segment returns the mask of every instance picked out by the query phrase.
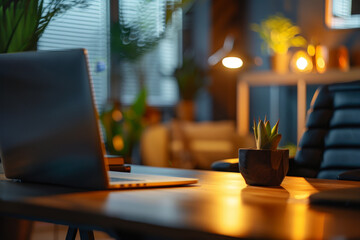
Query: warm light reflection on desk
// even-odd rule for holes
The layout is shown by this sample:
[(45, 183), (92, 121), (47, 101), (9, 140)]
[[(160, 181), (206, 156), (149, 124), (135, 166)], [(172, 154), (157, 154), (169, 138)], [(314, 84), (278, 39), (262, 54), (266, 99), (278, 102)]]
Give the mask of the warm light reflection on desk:
[(238, 196), (240, 195), (233, 195), (223, 196), (219, 195), (215, 200), (218, 207), (214, 208), (214, 212), (216, 219), (218, 219), (217, 223), (212, 226), (217, 233), (225, 232), (230, 235), (235, 235), (239, 232), (246, 232), (249, 230), (249, 226), (247, 223), (249, 219), (245, 218), (246, 214), (245, 212), (246, 210), (241, 203), (242, 199)]
[[(292, 239), (309, 239), (308, 233), (312, 231), (313, 239), (323, 239), (324, 229), (324, 221), (325, 217), (324, 214), (319, 214), (315, 217), (311, 217), (312, 212), (309, 212), (309, 206), (301, 204), (294, 204), (289, 206), (289, 213), (290, 213), (288, 217), (291, 221), (291, 230)], [(313, 220), (309, 221), (309, 218)]]
[[(305, 234), (311, 232), (316, 232), (316, 238), (323, 239), (324, 220), (324, 216), (322, 213), (321, 215), (317, 214), (317, 218), (311, 217), (312, 212), (309, 212), (309, 202), (308, 197), (313, 193), (318, 192), (318, 190), (311, 185), (305, 178), (299, 178), (301, 179), (296, 179), (297, 183), (297, 187), (296, 191), (291, 191), (290, 197), (288, 200), (289, 205), (288, 210), (288, 217), (291, 221), (291, 227), (290, 231), (293, 239), (307, 239), (310, 237)], [(289, 178), (290, 186), (293, 178)], [(283, 185), (286, 190), (287, 187), (287, 183)], [(313, 221), (309, 222), (308, 218), (313, 219)]]
[[(300, 202), (304, 203), (308, 203), (308, 198), (312, 192), (313, 193), (318, 192), (318, 190), (313, 187), (306, 179), (302, 178), (297, 178), (299, 179), (296, 179), (297, 188), (296, 191), (292, 190), (293, 191), (288, 191), (290, 192), (290, 196), (288, 200), (288, 202), (300, 203)], [(295, 178), (288, 177), (287, 181), (283, 184), (282, 185), (285, 189), (290, 188), (288, 185), (288, 183), (291, 187), (292, 182), (294, 179)]]
[[(199, 184), (189, 186), (111, 191), (62, 192), (51, 186), (41, 186), (36, 188), (31, 184), (28, 190), (24, 184), (10, 183), (0, 183), (0, 198), (2, 204), (6, 204), (10, 201), (22, 202), (31, 207), (25, 208), (27, 216), (43, 217), (47, 215), (47, 210), (51, 209), (48, 216), (55, 216), (55, 220), (73, 223), (74, 219), (90, 226), (96, 226), (144, 234), (149, 236), (161, 234), (168, 239), (175, 237), (179, 239), (208, 239), (212, 237), (219, 239), (235, 238), (280, 239), (332, 239), (340, 237), (359, 239), (360, 233), (360, 211), (355, 209), (320, 207), (309, 205), (308, 195), (319, 191), (339, 188), (360, 187), (358, 182), (311, 179), (292, 177), (286, 177), (280, 187), (263, 187), (246, 185), (240, 173), (225, 173), (209, 171), (177, 170), (173, 169), (151, 168), (147, 171), (138, 171), (146, 168), (134, 165), (132, 169), (135, 173), (151, 174), (160, 173), (167, 175), (199, 178)], [(13, 209), (11, 213), (18, 214), (24, 210)], [(14, 191), (27, 197), (13, 195)]]
[[(182, 222), (189, 228), (196, 226), (201, 227), (205, 231), (210, 231), (220, 235), (235, 236), (250, 236), (261, 237), (264, 232), (272, 233), (281, 238), (291, 235), (293, 239), (308, 239), (308, 232), (316, 233), (317, 238), (323, 238), (324, 214), (315, 213), (309, 210), (308, 199), (309, 194), (319, 191), (303, 178), (287, 178), (281, 187), (259, 187), (246, 185), (241, 175), (237, 173), (228, 174), (214, 175), (206, 184), (193, 187), (170, 188), (140, 191), (136, 190), (124, 192), (110, 192), (107, 197), (108, 214), (121, 215), (131, 218), (131, 212), (141, 209), (143, 221), (151, 221), (154, 217), (154, 209), (161, 209), (156, 215), (156, 222), (161, 221), (169, 227), (176, 227), (177, 222)], [(124, 195), (133, 198), (132, 204), (126, 203)], [(274, 225), (287, 226), (286, 228), (273, 228)], [(296, 189), (293, 188), (296, 183)]]

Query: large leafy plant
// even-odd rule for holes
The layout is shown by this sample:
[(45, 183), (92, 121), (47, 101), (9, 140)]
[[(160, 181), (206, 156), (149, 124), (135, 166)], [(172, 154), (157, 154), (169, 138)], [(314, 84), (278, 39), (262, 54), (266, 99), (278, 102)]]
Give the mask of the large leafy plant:
[(55, 18), (71, 8), (76, 6), (87, 7), (87, 0), (51, 0), (45, 3), (44, 0), (2, 0), (0, 3), (0, 53), (18, 52), (21, 51), (36, 50), (38, 41), (41, 36), (51, 21)]
[(259, 33), (260, 37), (263, 39), (264, 43), (262, 46), (264, 49), (266, 45), (272, 52), (279, 54), (286, 54), (290, 47), (298, 47), (305, 46), (306, 42), (305, 38), (299, 35), (300, 33), (300, 27), (293, 25), (292, 21), (280, 14), (270, 16), (259, 24), (252, 24), (251, 26), (252, 30)]
[(111, 50), (113, 54), (117, 55), (120, 59), (132, 62), (134, 62), (139, 59), (147, 53), (155, 48), (164, 37), (166, 33), (166, 29), (172, 21), (172, 17), (174, 13), (181, 9), (184, 13), (190, 8), (194, 1), (195, 0), (185, 0), (179, 1), (165, 0), (166, 11), (165, 18), (165, 27), (162, 31), (158, 32), (157, 27), (153, 24), (157, 22), (158, 15), (154, 13), (153, 8), (150, 6), (154, 5), (154, 1), (150, 0), (139, 0), (134, 10), (142, 14), (134, 14), (137, 16), (132, 19), (130, 23), (126, 21), (120, 10), (119, 21), (113, 22), (111, 24)]
[[(151, 9), (151, 5), (155, 2), (151, 0), (139, 0), (134, 11), (141, 13), (129, 20), (125, 18), (120, 9), (119, 19), (111, 23), (111, 39), (112, 71), (116, 72), (120, 62), (129, 62), (138, 76), (139, 85), (142, 90), (140, 91), (132, 105), (127, 108), (121, 106), (118, 95), (119, 91), (115, 92), (113, 98), (118, 100), (113, 100), (109, 108), (104, 111), (101, 115), (101, 119), (106, 133), (106, 140), (107, 152), (111, 154), (119, 154), (124, 156), (127, 162), (131, 161), (132, 148), (138, 142), (145, 125), (145, 114), (148, 109), (146, 102), (146, 92), (144, 76), (140, 60), (146, 54), (153, 50), (160, 42), (165, 37), (166, 31), (170, 24), (174, 13), (181, 9), (185, 12), (191, 6), (193, 0), (174, 1), (166, 0), (165, 28), (159, 34), (156, 30), (153, 25), (157, 20), (157, 16)], [(114, 113), (120, 113), (122, 117), (120, 121), (113, 118)], [(121, 81), (121, 76), (115, 76), (112, 81)]]

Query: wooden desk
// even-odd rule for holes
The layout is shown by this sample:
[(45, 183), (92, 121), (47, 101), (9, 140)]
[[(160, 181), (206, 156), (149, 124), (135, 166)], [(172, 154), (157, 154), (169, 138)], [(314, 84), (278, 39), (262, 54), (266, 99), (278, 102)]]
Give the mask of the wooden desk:
[(239, 173), (230, 173), (206, 171), (181, 170), (173, 169), (133, 166), (133, 172), (168, 175), (199, 178), (199, 184), (191, 187), (180, 187), (145, 189), (109, 191), (95, 191), (89, 192), (66, 188), (42, 185), (4, 181), (0, 181), (0, 213), (37, 220), (66, 224), (74, 224), (106, 231), (121, 235), (125, 233), (136, 234), (136, 233), (180, 239), (216, 239), (244, 238), (307, 239), (360, 238), (360, 210), (329, 207), (314, 207), (309, 205), (307, 199), (310, 194), (321, 190), (341, 188), (360, 187), (360, 182), (308, 179), (293, 177), (286, 177), (281, 187), (255, 187), (247, 186)]
[[(280, 74), (268, 71), (258, 72), (253, 72), (245, 73), (240, 75), (237, 84), (237, 127), (238, 133), (242, 136), (247, 136), (249, 133), (249, 112), (250, 114), (249, 105), (249, 97), (250, 99), (249, 87), (254, 86), (268, 86), (272, 87), (270, 94), (270, 101), (271, 113), (278, 112), (279, 98), (279, 92), (275, 86), (297, 86), (297, 140), (299, 141), (305, 129), (306, 115), (306, 86), (310, 84), (328, 84), (340, 82), (346, 82), (359, 80), (360, 73), (360, 69), (356, 68), (347, 72), (343, 72), (338, 70), (330, 70), (324, 73), (294, 73), (290, 72), (285, 74)], [(279, 116), (275, 116), (275, 119), (271, 122), (276, 122)]]

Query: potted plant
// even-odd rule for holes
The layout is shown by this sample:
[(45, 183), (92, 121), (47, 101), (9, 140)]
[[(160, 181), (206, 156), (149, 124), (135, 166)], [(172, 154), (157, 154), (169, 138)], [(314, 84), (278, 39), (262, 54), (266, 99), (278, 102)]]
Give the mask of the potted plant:
[(121, 108), (120, 102), (116, 101), (111, 102), (100, 116), (100, 118), (104, 127), (105, 135), (106, 149), (108, 154), (115, 155), (119, 155), (124, 157), (125, 163), (132, 163), (132, 159), (131, 159), (134, 146), (137, 144), (141, 136), (141, 134), (145, 126), (144, 119), (147, 108), (146, 103), (146, 99), (147, 93), (145, 89), (142, 89), (132, 105), (127, 108)]
[(307, 41), (303, 37), (299, 35), (301, 29), (297, 26), (293, 25), (292, 21), (280, 14), (270, 16), (259, 24), (252, 24), (251, 28), (256, 32), (258, 32), (263, 41), (262, 48), (263, 50), (266, 46), (272, 56), (272, 64), (273, 70), (280, 73), (284, 73), (288, 71), (288, 49), (291, 47), (300, 47), (305, 46)]
[[(160, 118), (157, 111), (147, 105), (147, 92), (145, 74), (141, 60), (145, 55), (155, 49), (163, 38), (166, 36), (166, 29), (172, 20), (172, 15), (180, 9), (185, 12), (193, 3), (193, 0), (185, 0), (175, 3), (169, 0), (165, 1), (166, 6), (165, 29), (158, 35), (149, 34), (149, 32), (156, 29), (151, 29), (153, 18), (158, 15), (151, 14), (146, 15), (145, 11), (154, 1), (142, 0), (136, 4), (137, 11), (143, 14), (138, 14), (131, 20), (131, 24), (125, 24), (125, 17), (121, 11), (119, 16), (112, 20), (110, 27), (111, 34), (110, 38), (111, 50), (111, 85), (113, 90), (109, 100), (100, 116), (105, 134), (105, 144), (107, 153), (114, 155), (120, 155), (124, 157), (126, 163), (133, 163), (137, 159), (132, 159), (133, 151), (139, 146), (139, 142), (142, 133), (148, 123), (148, 119), (154, 117), (155, 119)], [(122, 105), (120, 101), (121, 89), (123, 82), (122, 75), (121, 62), (126, 62), (135, 72), (139, 86), (139, 92), (135, 98), (134, 102), (127, 107)], [(142, 39), (139, 35), (143, 35)]]
[(182, 66), (175, 70), (174, 75), (177, 81), (179, 92), (180, 100), (177, 106), (177, 115), (180, 120), (190, 121), (194, 120), (194, 101), (199, 90), (204, 86), (206, 82), (205, 77), (205, 73), (195, 62), (193, 58), (184, 57), (183, 61)]
[(278, 129), (279, 121), (271, 128), (269, 121), (268, 122), (265, 117), (265, 121), (259, 120), (258, 125), (254, 120), (254, 125), (253, 127), (257, 149), (239, 149), (239, 170), (248, 185), (274, 186), (279, 186), (287, 173), (289, 166), (289, 149), (278, 149), (278, 145), (281, 139), (281, 134), (278, 133)]

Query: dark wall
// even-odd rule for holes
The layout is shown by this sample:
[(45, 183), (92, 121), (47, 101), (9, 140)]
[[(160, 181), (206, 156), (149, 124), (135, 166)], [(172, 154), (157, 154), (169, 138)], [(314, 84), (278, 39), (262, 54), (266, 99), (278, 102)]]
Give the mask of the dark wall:
[[(211, 10), (211, 24), (210, 35), (209, 33), (211, 43), (210, 48), (210, 55), (222, 48), (226, 37), (230, 35), (235, 37), (234, 48), (243, 56), (245, 56), (247, 51), (246, 40), (245, 36), (247, 23), (247, 10), (248, 1), (230, 0), (213, 0)], [(210, 80), (209, 91), (212, 97), (213, 105), (213, 120), (221, 120), (228, 119), (235, 120), (236, 116), (236, 83), (239, 72), (238, 71), (224, 68), (219, 61), (218, 64), (210, 68), (209, 71)]]
[[(184, 16), (183, 27), (183, 49), (182, 49), (184, 56), (193, 57), (195, 61), (200, 67), (206, 71), (208, 71), (208, 66), (207, 61), (210, 51), (211, 40), (209, 37), (210, 28), (211, 2), (212, 1), (196, 0), (189, 10), (185, 12)], [(212, 99), (207, 88), (209, 86), (206, 86), (198, 92), (195, 103), (196, 107), (195, 119), (198, 121), (207, 121), (212, 120)]]

